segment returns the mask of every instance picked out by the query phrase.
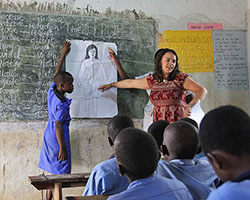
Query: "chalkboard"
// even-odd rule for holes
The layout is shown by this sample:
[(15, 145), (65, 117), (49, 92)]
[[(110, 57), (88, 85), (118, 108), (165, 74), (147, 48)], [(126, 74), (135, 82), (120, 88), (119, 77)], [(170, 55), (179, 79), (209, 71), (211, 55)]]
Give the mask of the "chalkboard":
[[(156, 42), (156, 29), (154, 20), (135, 20), (114, 18), (65, 15), (60, 15), (10, 12), (0, 11), (0, 120), (38, 120), (47, 119), (47, 91), (55, 71), (55, 67), (59, 58), (63, 42), (67, 39), (77, 39), (97, 41), (115, 42), (118, 47), (118, 57), (126, 72), (132, 77), (140, 75), (153, 70), (153, 56), (157, 47)], [(125, 114), (131, 117), (139, 118), (143, 118), (143, 110), (148, 98), (145, 91), (133, 89), (118, 89), (118, 104), (119, 114)]]

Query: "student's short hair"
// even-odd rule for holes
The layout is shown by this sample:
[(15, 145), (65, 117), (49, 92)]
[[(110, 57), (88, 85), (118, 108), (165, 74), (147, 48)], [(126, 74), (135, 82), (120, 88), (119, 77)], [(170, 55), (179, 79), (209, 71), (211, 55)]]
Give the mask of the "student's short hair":
[(192, 93), (188, 93), (185, 99), (186, 103), (187, 104), (188, 104), (192, 101), (193, 97), (193, 94)]
[(73, 76), (68, 72), (64, 71), (60, 71), (56, 73), (53, 79), (54, 83), (55, 81), (56, 86), (59, 86), (60, 83), (68, 82), (69, 81), (73, 81)]
[(191, 124), (197, 128), (198, 130), (198, 123), (194, 120), (190, 118), (182, 118), (179, 120), (187, 122)]
[(250, 118), (248, 114), (241, 109), (235, 106), (229, 105), (221, 106), (208, 112), (203, 119), (200, 126), (199, 135), (202, 148), (203, 152), (206, 154), (215, 150), (220, 150), (233, 155), (237, 156), (246, 155), (250, 155)]
[(117, 137), (115, 141), (115, 155), (118, 162), (120, 164), (126, 169), (126, 172), (129, 177), (133, 177), (137, 179), (145, 178), (153, 174), (157, 167), (160, 156), (156, 141), (154, 139), (151, 135), (142, 130), (134, 128), (126, 128), (121, 131)]
[(125, 128), (132, 127), (134, 127), (134, 123), (133, 123), (132, 119), (127, 116), (123, 115), (115, 115), (108, 123), (108, 135), (112, 141), (113, 142), (114, 142), (116, 137), (121, 130)]
[[(190, 118), (182, 118), (179, 120), (187, 122), (193, 125), (198, 129), (199, 127), (198, 128), (198, 123), (194, 120)], [(197, 151), (197, 155), (198, 154), (202, 152), (201, 146), (199, 141), (199, 147)]]
[(157, 121), (152, 123), (149, 127), (147, 131), (149, 133), (153, 136), (157, 143), (159, 150), (162, 149), (159, 147), (161, 147), (163, 140), (163, 136), (165, 128), (169, 125), (169, 122), (168, 122), (164, 120), (159, 120)]
[[(187, 122), (183, 121), (177, 121), (168, 125), (165, 130), (164, 133), (164, 137), (166, 137), (165, 135), (170, 134), (171, 134), (171, 136), (172, 142), (169, 142), (167, 147), (169, 151), (170, 152), (174, 153), (178, 159), (193, 159), (197, 151), (199, 146), (198, 131), (193, 125)], [(165, 143), (167, 139), (164, 138)]]

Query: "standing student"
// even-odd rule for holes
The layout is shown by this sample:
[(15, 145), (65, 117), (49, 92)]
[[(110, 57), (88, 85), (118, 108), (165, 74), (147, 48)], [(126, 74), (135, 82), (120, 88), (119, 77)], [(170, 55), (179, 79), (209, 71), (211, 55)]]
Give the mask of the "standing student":
[(203, 152), (207, 157), (214, 169), (216, 173), (224, 183), (209, 195), (208, 200), (250, 200), (250, 124), (250, 118), (248, 114), (241, 109), (230, 105), (222, 106), (208, 112), (203, 119), (200, 126), (199, 135)]
[[(154, 104), (153, 115), (153, 121), (161, 120), (165, 120), (171, 122), (179, 120), (183, 117), (187, 117), (190, 113), (190, 108), (194, 105), (200, 100), (204, 99), (207, 93), (206, 89), (193, 80), (186, 74), (179, 71), (178, 64), (178, 57), (175, 51), (171, 49), (165, 48), (167, 49), (160, 49), (156, 52), (154, 61), (155, 65), (155, 72), (142, 79), (128, 79), (108, 84), (101, 85), (98, 89), (104, 91), (112, 87), (121, 88), (151, 89), (150, 96), (150, 101)], [(192, 91), (195, 95), (191, 102), (187, 106), (185, 99), (188, 90)]]
[[(102, 162), (96, 165), (92, 171), (84, 190), (83, 195), (83, 196), (98, 195), (109, 194), (109, 195), (118, 193), (123, 191), (128, 188), (129, 182), (127, 178), (128, 177), (124, 177), (120, 176), (120, 174), (116, 164), (116, 159), (117, 158), (113, 157), (108, 160)], [(130, 127), (134, 127), (134, 123), (133, 122), (129, 117), (122, 115), (118, 115), (116, 116), (115, 116), (109, 121), (108, 126), (108, 139), (111, 147), (115, 146), (114, 145), (115, 140), (120, 131), (125, 128)]]
[(116, 161), (121, 175), (129, 178), (130, 182), (128, 189), (124, 191), (115, 195), (109, 196), (108, 200), (119, 200), (123, 199), (138, 200), (145, 200), (143, 199), (152, 200), (174, 200), (172, 199), (179, 200), (179, 199), (186, 200), (192, 199), (192, 198), (186, 187), (180, 181), (155, 176), (154, 172), (157, 167), (160, 156), (158, 147), (153, 137), (149, 134), (141, 130), (134, 128), (126, 128), (121, 131), (116, 138), (114, 146), (115, 150)]
[[(71, 74), (62, 70), (62, 64), (65, 59), (65, 57), (70, 50), (70, 43), (66, 41), (63, 45), (61, 55), (57, 65), (55, 75), (52, 83), (48, 91), (48, 123), (44, 135), (43, 140), (38, 167), (43, 170), (52, 174), (67, 174), (71, 173), (71, 152), (70, 145), (69, 126), (71, 118), (69, 112), (71, 100), (70, 100), (63, 95), (66, 93), (72, 93), (74, 88), (73, 83), (73, 78)], [(52, 190), (48, 190), (46, 194), (47, 194), (47, 199), (52, 199)]]
[(162, 151), (165, 157), (165, 161), (162, 161), (159, 165), (157, 169), (157, 175), (166, 177), (176, 179), (184, 183), (189, 190), (194, 200), (202, 199), (206, 199), (211, 191), (215, 190), (216, 187), (219, 181), (212, 167), (207, 160), (194, 160), (194, 156), (195, 156), (199, 146), (198, 132), (194, 125), (188, 122), (182, 121), (178, 121), (172, 123), (165, 128), (162, 149)]

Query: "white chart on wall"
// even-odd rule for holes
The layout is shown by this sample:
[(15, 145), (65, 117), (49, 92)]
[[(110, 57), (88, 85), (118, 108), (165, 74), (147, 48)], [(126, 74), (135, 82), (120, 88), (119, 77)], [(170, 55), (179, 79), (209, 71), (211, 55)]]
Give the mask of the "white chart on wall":
[(72, 74), (74, 78), (74, 90), (72, 94), (67, 95), (72, 101), (70, 109), (71, 116), (77, 118), (99, 118), (112, 117), (118, 113), (117, 102), (117, 88), (112, 88), (103, 92), (99, 91), (98, 88), (100, 85), (118, 81), (117, 80), (117, 71), (115, 65), (109, 56), (108, 47), (112, 49), (117, 53), (117, 47), (115, 43), (99, 42), (76, 40), (71, 40), (71, 50), (66, 58), (66, 70)]
[(245, 31), (213, 31), (213, 39), (214, 57), (215, 73), (214, 71), (215, 77), (215, 88), (218, 90), (248, 90), (248, 71), (246, 53), (246, 40)]

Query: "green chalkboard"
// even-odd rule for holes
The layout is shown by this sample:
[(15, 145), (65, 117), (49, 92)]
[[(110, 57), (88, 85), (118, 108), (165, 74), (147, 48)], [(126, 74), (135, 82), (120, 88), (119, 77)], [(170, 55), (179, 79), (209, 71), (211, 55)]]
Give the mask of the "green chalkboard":
[[(118, 56), (126, 72), (132, 77), (138, 76), (153, 70), (153, 56), (156, 49), (156, 32), (154, 20), (136, 20), (112, 18), (46, 14), (24, 13), (0, 11), (0, 120), (41, 120), (47, 118), (47, 91), (52, 80), (63, 42), (67, 39), (76, 39), (97, 41), (112, 42), (116, 43), (118, 50)], [(131, 117), (142, 118), (144, 107), (148, 99), (146, 92), (142, 90), (130, 89), (118, 89), (118, 106), (119, 114), (125, 114)]]

